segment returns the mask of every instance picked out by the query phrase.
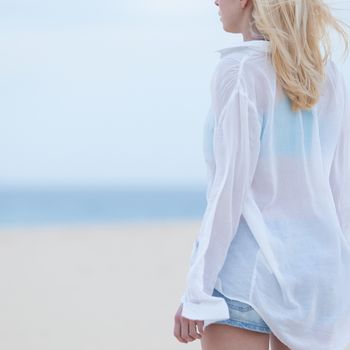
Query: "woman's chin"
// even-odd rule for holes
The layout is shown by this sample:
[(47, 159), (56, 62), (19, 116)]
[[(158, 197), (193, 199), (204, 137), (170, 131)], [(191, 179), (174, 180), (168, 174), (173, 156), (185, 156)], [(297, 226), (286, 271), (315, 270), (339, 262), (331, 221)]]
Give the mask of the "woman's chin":
[(225, 25), (224, 23), (223, 26), (223, 30), (226, 32), (230, 32), (230, 31)]

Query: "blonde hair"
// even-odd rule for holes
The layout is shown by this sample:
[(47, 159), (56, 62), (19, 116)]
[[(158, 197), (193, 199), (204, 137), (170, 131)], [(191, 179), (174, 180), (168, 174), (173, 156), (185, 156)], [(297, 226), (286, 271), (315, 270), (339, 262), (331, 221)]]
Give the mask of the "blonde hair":
[[(280, 84), (291, 101), (293, 112), (302, 109), (311, 109), (318, 101), (322, 84), (325, 78), (325, 65), (331, 55), (331, 39), (327, 29), (332, 26), (343, 38), (345, 46), (344, 54), (348, 55), (349, 45), (349, 36), (341, 24), (349, 28), (348, 25), (333, 15), (329, 6), (325, 4), (323, 0), (252, 0), (253, 4), (251, 29), (253, 34), (257, 34), (270, 41), (272, 63), (275, 69)], [(321, 51), (321, 42), (325, 51), (323, 57)]]

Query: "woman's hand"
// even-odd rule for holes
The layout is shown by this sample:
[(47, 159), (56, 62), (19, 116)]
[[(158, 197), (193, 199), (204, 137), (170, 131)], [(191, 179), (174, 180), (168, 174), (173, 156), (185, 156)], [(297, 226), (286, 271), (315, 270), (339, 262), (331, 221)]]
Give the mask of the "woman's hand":
[[(185, 343), (193, 341), (202, 337), (203, 331), (204, 321), (196, 320), (191, 320), (181, 316), (182, 310), (182, 303), (181, 303), (175, 315), (174, 320), (174, 330), (173, 334), (180, 342)], [(199, 328), (197, 333), (196, 326)]]

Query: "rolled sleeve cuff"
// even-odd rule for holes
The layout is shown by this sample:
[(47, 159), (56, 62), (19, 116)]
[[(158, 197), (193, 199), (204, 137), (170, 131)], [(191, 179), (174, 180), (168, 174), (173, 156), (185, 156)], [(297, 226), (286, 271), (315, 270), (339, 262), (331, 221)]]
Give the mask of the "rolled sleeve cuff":
[(194, 303), (186, 301), (184, 297), (182, 299), (183, 306), (182, 311), (182, 316), (188, 319), (193, 320), (197, 320), (204, 321), (204, 328), (208, 325), (215, 322), (229, 319), (230, 317), (228, 305), (224, 299), (216, 296), (216, 300), (209, 302)]

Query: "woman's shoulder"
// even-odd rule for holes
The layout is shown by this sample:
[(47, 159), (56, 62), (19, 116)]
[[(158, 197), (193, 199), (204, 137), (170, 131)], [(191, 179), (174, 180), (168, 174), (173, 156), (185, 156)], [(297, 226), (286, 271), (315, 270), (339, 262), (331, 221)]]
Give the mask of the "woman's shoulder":
[(219, 50), (220, 56), (213, 73), (211, 83), (211, 92), (218, 94), (224, 94), (227, 96), (229, 92), (237, 90), (248, 95), (253, 96), (257, 85), (265, 86), (270, 90), (274, 80), (274, 72), (271, 63), (270, 57), (267, 53), (269, 52), (269, 42), (257, 41), (238, 43), (231, 47)]
[(211, 80), (210, 85), (210, 89), (213, 100), (218, 101), (218, 104), (223, 105), (227, 102), (230, 96), (235, 90), (239, 88), (240, 82), (240, 74), (242, 62), (238, 57), (231, 55), (220, 59), (217, 63), (214, 69)]
[[(251, 73), (254, 74), (254, 66), (263, 64), (263, 61), (268, 62), (270, 57), (269, 53), (270, 51), (270, 42), (263, 40), (251, 40), (249, 41), (236, 42), (231, 46), (215, 51), (219, 53), (219, 60), (214, 71), (214, 75), (216, 79), (231, 79), (233, 80), (239, 78), (243, 74), (247, 74)], [(243, 70), (242, 68), (250, 64), (252, 68)]]

